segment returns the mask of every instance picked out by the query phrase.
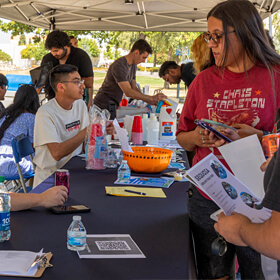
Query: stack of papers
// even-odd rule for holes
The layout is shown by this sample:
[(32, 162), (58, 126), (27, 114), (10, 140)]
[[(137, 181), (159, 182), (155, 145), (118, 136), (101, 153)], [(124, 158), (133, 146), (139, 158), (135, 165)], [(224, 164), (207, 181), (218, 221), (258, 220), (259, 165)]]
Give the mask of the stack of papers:
[(38, 270), (38, 266), (36, 263), (35, 265), (31, 267), (31, 266), (34, 262), (37, 256), (39, 256), (43, 254), (42, 249), (39, 253), (27, 251), (17, 251), (1, 250), (0, 253), (0, 275), (24, 276), (27, 276), (34, 277), (36, 273)]

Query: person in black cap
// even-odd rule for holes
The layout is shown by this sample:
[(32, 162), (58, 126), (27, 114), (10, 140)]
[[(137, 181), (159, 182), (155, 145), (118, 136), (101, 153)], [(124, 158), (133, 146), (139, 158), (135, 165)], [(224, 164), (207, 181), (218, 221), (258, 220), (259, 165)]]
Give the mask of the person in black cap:
[(8, 81), (5, 75), (4, 75), (0, 73), (0, 111), (1, 111), (5, 108), (1, 101), (2, 99), (3, 101), (8, 87)]

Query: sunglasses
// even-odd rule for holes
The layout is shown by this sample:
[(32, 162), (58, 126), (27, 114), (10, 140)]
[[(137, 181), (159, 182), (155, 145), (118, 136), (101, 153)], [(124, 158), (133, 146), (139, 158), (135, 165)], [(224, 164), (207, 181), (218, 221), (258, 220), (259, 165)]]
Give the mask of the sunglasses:
[[(225, 33), (226, 32), (220, 33), (216, 33), (204, 32), (203, 35), (203, 37), (208, 44), (212, 38), (213, 42), (214, 40), (214, 43), (219, 44), (220, 40), (223, 36)], [(227, 34), (229, 34), (235, 32), (235, 30), (227, 32)]]

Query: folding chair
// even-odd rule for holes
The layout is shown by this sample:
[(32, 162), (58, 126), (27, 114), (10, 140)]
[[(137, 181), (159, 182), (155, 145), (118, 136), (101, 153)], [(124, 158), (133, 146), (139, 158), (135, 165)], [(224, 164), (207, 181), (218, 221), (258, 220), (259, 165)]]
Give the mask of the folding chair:
[(21, 168), (19, 164), (22, 159), (28, 156), (30, 156), (33, 165), (33, 169), (35, 170), (35, 166), (33, 163), (33, 158), (32, 154), (34, 153), (34, 150), (31, 143), (29, 139), (25, 134), (21, 134), (13, 139), (12, 141), (12, 145), (13, 153), (17, 167), (18, 173), (18, 175), (11, 177), (5, 178), (6, 181), (14, 181), (15, 184), (18, 191), (21, 187), (25, 193), (27, 193), (27, 189), (26, 184), (27, 181), (34, 177), (35, 173), (33, 171), (28, 174), (23, 175), (22, 172)]

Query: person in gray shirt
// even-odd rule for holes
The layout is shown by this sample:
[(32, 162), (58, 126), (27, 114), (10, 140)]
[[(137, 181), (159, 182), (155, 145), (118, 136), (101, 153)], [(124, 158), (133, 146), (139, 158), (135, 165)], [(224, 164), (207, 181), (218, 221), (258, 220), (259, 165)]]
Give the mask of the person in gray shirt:
[(129, 54), (118, 59), (109, 67), (107, 74), (102, 85), (94, 99), (94, 104), (103, 109), (108, 109), (109, 102), (112, 101), (116, 104), (117, 108), (122, 99), (124, 92), (127, 97), (139, 100), (142, 100), (152, 105), (157, 105), (158, 101), (168, 98), (162, 93), (159, 93), (153, 96), (145, 95), (139, 90), (136, 84), (136, 75), (137, 65), (145, 61), (148, 55), (152, 53), (152, 50), (149, 44), (145, 40), (141, 39), (135, 42)]

